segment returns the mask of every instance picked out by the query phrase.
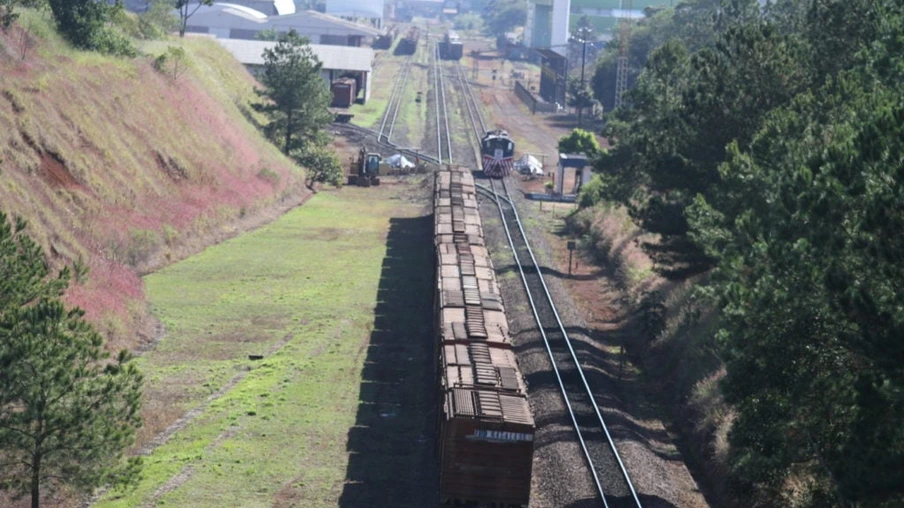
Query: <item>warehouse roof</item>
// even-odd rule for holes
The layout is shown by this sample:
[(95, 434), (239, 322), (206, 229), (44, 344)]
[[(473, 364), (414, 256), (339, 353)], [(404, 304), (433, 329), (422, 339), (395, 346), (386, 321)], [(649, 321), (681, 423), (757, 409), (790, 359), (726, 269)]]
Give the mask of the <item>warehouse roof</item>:
[(343, 33), (351, 35), (369, 36), (373, 37), (382, 35), (383, 31), (373, 27), (350, 21), (334, 16), (311, 10), (307, 10), (281, 16), (271, 17), (268, 22), (274, 28), (294, 28), (303, 35), (309, 29), (319, 33), (325, 29), (328, 33)]
[[(329, 69), (371, 72), (374, 58), (373, 48), (310, 44), (310, 47), (314, 54), (323, 65), (323, 69)], [(232, 39), (216, 39), (220, 44), (231, 53), (244, 65), (264, 65), (263, 53), (266, 49), (275, 47), (277, 43), (273, 41), (267, 41)]]

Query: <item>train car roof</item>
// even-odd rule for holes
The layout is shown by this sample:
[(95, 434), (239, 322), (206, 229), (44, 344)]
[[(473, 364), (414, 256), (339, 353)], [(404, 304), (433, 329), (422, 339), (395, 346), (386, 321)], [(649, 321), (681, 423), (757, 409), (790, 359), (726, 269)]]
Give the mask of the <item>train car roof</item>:
[(507, 131), (499, 129), (493, 130), (488, 130), (484, 136), (484, 139), (495, 137), (499, 137), (510, 138), (510, 137)]
[[(505, 441), (533, 441), (532, 431), (535, 425), (526, 396), (522, 394), (507, 394), (492, 390), (461, 388), (447, 389), (444, 395), (444, 411), (447, 419), (458, 418), (463, 418), (503, 423), (502, 428), (495, 432), (499, 432), (498, 440)], [(524, 434), (520, 435), (514, 434), (520, 431)]]
[(447, 343), (442, 346), (442, 354), (444, 373), (443, 380), (443, 388), (479, 388), (494, 389), (511, 393), (527, 393), (513, 350), (493, 348), (483, 343), (471, 343), (467, 344)]

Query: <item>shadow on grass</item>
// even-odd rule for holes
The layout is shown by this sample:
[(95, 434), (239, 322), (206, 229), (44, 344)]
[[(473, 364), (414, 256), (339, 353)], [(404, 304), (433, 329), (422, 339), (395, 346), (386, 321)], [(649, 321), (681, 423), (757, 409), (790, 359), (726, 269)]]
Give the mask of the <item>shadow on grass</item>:
[(411, 219), (392, 219), (387, 240), (387, 253), (383, 263), (373, 330), (366, 351), (356, 424), (349, 432), (348, 450), (350, 454), (345, 483), (339, 502), (340, 507), (438, 506), (438, 476), (435, 452), (435, 401), (432, 322), (433, 308), (432, 296), (433, 284), (432, 216)]

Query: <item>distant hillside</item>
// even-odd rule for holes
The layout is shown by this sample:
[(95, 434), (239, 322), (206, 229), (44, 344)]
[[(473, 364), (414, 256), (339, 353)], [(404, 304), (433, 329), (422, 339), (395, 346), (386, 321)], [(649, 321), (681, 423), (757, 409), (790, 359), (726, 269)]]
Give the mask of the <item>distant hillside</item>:
[[(134, 347), (149, 338), (140, 273), (182, 257), (273, 214), (277, 208), (300, 203), (306, 195), (303, 173), (259, 134), (253, 123), (259, 120), (247, 105), (254, 97), (252, 79), (236, 61), (213, 41), (200, 38), (149, 43), (140, 48), (146, 55), (128, 61), (72, 50), (57, 36), (48, 20), (26, 11), (18, 23), (0, 38), (0, 210), (27, 218), (30, 230), (57, 264), (83, 260), (91, 269), (88, 280), (72, 288), (67, 300), (82, 307), (115, 347)], [(176, 76), (156, 70), (152, 61), (170, 46), (184, 47), (188, 69)]]

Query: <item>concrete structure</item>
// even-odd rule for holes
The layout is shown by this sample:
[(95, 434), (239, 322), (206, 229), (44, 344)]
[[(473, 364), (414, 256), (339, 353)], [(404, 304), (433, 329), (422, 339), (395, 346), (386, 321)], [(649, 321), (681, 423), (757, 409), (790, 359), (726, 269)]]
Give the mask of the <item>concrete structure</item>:
[[(374, 57), (374, 49), (366, 48), (311, 44), (311, 48), (314, 54), (322, 64), (321, 76), (328, 85), (338, 78), (345, 77), (352, 77), (357, 81), (358, 99), (365, 102), (370, 98)], [(243, 40), (235, 39), (216, 39), (220, 44), (253, 73), (259, 71), (264, 64), (263, 52), (275, 46), (277, 42), (269, 41)]]
[(387, 6), (385, 0), (326, 0), (325, 7), (325, 13), (334, 16), (347, 19), (367, 19), (375, 28), (382, 28), (384, 25), (384, 17), (386, 13)]
[(293, 14), (297, 11), (294, 0), (229, 0), (230, 3), (247, 7), (263, 13), (269, 16), (273, 16)]
[[(211, 34), (220, 39), (241, 39), (254, 40), (262, 30), (275, 30), (283, 33), (293, 29), (301, 35), (309, 38), (313, 44), (322, 44), (348, 46), (361, 46), (366, 39), (379, 36), (382, 32), (375, 28), (355, 23), (314, 11), (305, 11), (277, 16), (269, 16), (262, 12), (243, 5), (232, 3), (217, 3), (212, 6), (202, 6), (188, 21), (186, 32)], [(271, 0), (272, 5), (278, 3)], [(250, 2), (257, 0), (246, 0)]]
[(575, 187), (570, 190), (569, 194), (576, 194), (582, 185), (588, 182), (592, 177), (592, 169), (588, 164), (587, 156), (583, 154), (568, 154), (560, 153), (555, 175), (554, 180), (554, 192), (558, 195), (563, 195), (563, 188), (566, 168), (573, 168), (575, 173)]
[(567, 46), (569, 34), (570, 0), (529, 0), (526, 25), (524, 32), (524, 45), (529, 48), (548, 48), (564, 56), (567, 56)]
[(540, 88), (539, 92), (542, 99), (549, 103), (557, 104), (563, 108), (566, 103), (566, 96), (568, 65), (567, 58), (558, 52), (548, 49), (539, 49), (535, 51), (541, 58), (541, 71)]
[(269, 18), (268, 27), (283, 32), (287, 32), (291, 29), (295, 29), (299, 34), (309, 37), (313, 43), (333, 45), (354, 46), (360, 46), (364, 45), (365, 40), (369, 40), (377, 37), (383, 33), (381, 29), (357, 23), (326, 14), (314, 11), (304, 11), (289, 15)]

